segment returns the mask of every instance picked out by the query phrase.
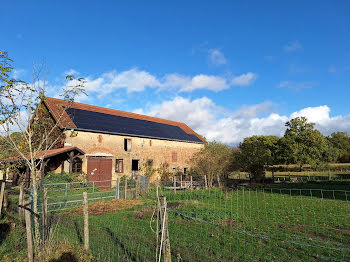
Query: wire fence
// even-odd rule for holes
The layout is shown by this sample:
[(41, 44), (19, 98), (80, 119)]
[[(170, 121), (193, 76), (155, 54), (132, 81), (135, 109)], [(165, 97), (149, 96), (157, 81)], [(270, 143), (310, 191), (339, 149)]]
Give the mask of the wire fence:
[[(39, 213), (34, 215), (31, 208), (31, 232), (34, 236), (36, 218), (38, 219), (42, 244), (46, 250), (34, 253), (38, 261), (48, 261), (44, 257), (52, 257), (52, 253), (58, 252), (72, 255), (70, 261), (169, 261), (162, 250), (164, 242), (164, 227), (167, 231), (170, 243), (169, 253), (173, 261), (350, 261), (350, 191), (342, 190), (279, 188), (246, 188), (242, 187), (230, 190), (223, 190), (216, 188), (194, 188), (177, 186), (180, 190), (163, 187), (148, 189), (148, 181), (118, 179), (120, 180), (79, 183), (65, 183), (47, 184), (39, 190)], [(84, 217), (83, 192), (87, 192), (88, 208), (88, 232), (89, 254), (84, 251), (86, 236)], [(161, 208), (165, 208), (167, 216), (166, 224), (162, 218)], [(166, 196), (167, 205), (160, 204), (160, 196)], [(10, 195), (12, 202), (19, 201)]]
[[(350, 191), (313, 189), (249, 189), (241, 188), (236, 190), (224, 191), (216, 188), (192, 190), (167, 190), (163, 188), (159, 193), (167, 198), (168, 226), (171, 256), (174, 261), (320, 261), (350, 261)], [(116, 187), (109, 191), (114, 197), (96, 201), (93, 190), (87, 187), (89, 199), (88, 217), (90, 253), (94, 261), (163, 261), (165, 255), (159, 259), (161, 240), (159, 228), (160, 221), (158, 212), (159, 202), (154, 189), (146, 195), (125, 199), (115, 197)], [(83, 207), (81, 205), (71, 206), (63, 210), (52, 210), (49, 214), (50, 233), (57, 243), (69, 243), (75, 247), (84, 246), (84, 236)], [(56, 191), (62, 194), (66, 191)]]

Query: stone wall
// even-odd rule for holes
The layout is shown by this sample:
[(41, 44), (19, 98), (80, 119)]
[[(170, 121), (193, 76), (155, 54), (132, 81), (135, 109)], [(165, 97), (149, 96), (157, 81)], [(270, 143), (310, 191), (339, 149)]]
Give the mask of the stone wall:
[[(192, 155), (204, 146), (204, 144), (173, 141), (125, 136), (105, 134), (81, 131), (66, 131), (66, 139), (65, 144), (68, 146), (76, 146), (85, 152), (83, 159), (82, 171), (87, 172), (87, 161), (86, 157), (95, 155), (100, 156), (112, 157), (113, 159), (112, 175), (113, 179), (125, 175), (130, 176), (132, 160), (139, 160), (139, 165), (141, 169), (146, 164), (148, 160), (153, 160), (153, 167), (157, 168), (166, 162), (169, 164), (169, 172), (176, 168), (176, 169), (183, 172), (185, 168), (190, 168), (191, 164), (189, 161)], [(123, 159), (124, 167), (124, 173), (116, 173), (115, 169), (116, 159)], [(124, 139), (131, 139), (131, 151), (127, 153), (124, 149)]]

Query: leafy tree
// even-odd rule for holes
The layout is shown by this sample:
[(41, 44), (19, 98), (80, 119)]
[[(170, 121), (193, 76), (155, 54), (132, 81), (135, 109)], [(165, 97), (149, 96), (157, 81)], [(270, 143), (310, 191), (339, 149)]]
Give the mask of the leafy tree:
[(331, 151), (327, 152), (328, 148), (328, 144), (326, 139), (318, 130), (314, 128), (315, 124), (313, 123), (309, 123), (305, 117), (299, 117), (292, 119), (285, 124), (287, 128), (284, 135), (280, 140), (278, 145), (279, 149), (278, 155), (280, 162), (288, 164), (298, 164), (301, 171), (304, 164), (309, 164), (315, 166), (326, 160), (326, 154), (330, 155)]
[(194, 154), (191, 159), (192, 167), (191, 172), (203, 177), (206, 175), (208, 180), (208, 186), (212, 188), (215, 179), (220, 187), (222, 184), (222, 180), (228, 177), (228, 174), (231, 162), (232, 150), (227, 146), (214, 141), (205, 144), (204, 148)]
[[(64, 108), (62, 104), (61, 112), (56, 115), (56, 121), (53, 121), (47, 112), (44, 112), (42, 101), (45, 100), (45, 90), (46, 86), (45, 81), (41, 80), (41, 68), (38, 72), (35, 67), (33, 69), (33, 82), (29, 84), (23, 81), (14, 79), (10, 76), (13, 69), (12, 62), (7, 53), (0, 51), (0, 130), (2, 130), (2, 138), (6, 141), (6, 145), (29, 167), (30, 171), (31, 180), (33, 187), (33, 209), (34, 213), (38, 213), (38, 205), (37, 184), (41, 176), (41, 171), (44, 167), (43, 163), (43, 159), (36, 159), (39, 152), (49, 150), (56, 147), (60, 140), (62, 132), (57, 132), (61, 121), (64, 121)], [(61, 95), (65, 101), (65, 108), (69, 108), (74, 101), (75, 97), (83, 92), (83, 79), (76, 79), (72, 76), (66, 76), (67, 83)], [(35, 247), (39, 247), (40, 240), (39, 223), (35, 216), (34, 223)], [(19, 141), (14, 134), (15, 130), (21, 132), (21, 138)]]
[(350, 153), (350, 136), (345, 132), (337, 132), (333, 133), (328, 137), (327, 138), (330, 144), (333, 148), (338, 150), (338, 155), (336, 160), (340, 161), (341, 162), (346, 162), (350, 160), (350, 158), (348, 156)]
[(239, 146), (239, 151), (235, 155), (235, 162), (245, 171), (249, 172), (254, 180), (260, 180), (264, 176), (265, 168), (269, 165), (273, 164), (275, 160), (276, 156), (277, 149), (277, 145), (279, 138), (275, 136), (254, 136), (243, 139), (245, 140)]

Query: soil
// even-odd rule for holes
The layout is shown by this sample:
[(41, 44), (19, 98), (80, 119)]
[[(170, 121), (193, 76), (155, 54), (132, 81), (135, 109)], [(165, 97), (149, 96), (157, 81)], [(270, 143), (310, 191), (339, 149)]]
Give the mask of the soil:
[[(90, 203), (89, 202), (88, 208), (89, 216), (95, 216), (102, 215), (108, 213), (113, 213), (127, 209), (130, 209), (134, 207), (143, 203), (143, 201), (138, 199), (134, 200), (114, 199), (115, 200), (107, 201), (101, 201)], [(76, 208), (69, 213), (72, 213), (83, 214), (83, 207), (80, 207)]]

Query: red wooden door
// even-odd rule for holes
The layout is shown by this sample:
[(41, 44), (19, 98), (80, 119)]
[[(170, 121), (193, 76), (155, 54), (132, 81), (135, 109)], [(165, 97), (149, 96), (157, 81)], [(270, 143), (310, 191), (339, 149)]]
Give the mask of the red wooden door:
[[(95, 186), (101, 186), (105, 187), (107, 186), (111, 186), (112, 174), (112, 159), (110, 158), (96, 157), (88, 157), (87, 162), (87, 169), (88, 177), (89, 181), (102, 181), (100, 182), (95, 183)], [(93, 175), (90, 173), (94, 173)]]

